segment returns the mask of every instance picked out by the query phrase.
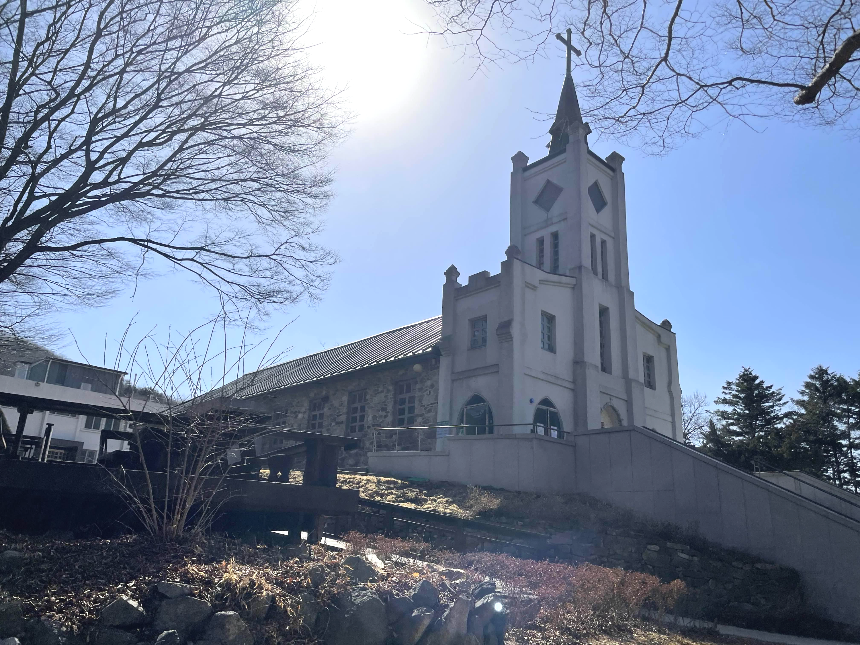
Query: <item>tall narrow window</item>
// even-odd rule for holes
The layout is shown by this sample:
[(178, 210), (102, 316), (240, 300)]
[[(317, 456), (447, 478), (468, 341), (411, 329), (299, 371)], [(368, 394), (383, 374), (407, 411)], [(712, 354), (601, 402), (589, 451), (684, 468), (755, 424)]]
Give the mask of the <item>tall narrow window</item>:
[(403, 381), (396, 384), (396, 422), (397, 426), (404, 427), (414, 425), (416, 418), (416, 385), (415, 381)]
[(654, 370), (654, 356), (647, 354), (643, 354), (643, 369), (644, 383), (646, 387), (656, 391), (656, 382)]
[(29, 364), (24, 362), (16, 363), (15, 370), (15, 378), (22, 379), (26, 379), (28, 374)]
[(591, 262), (591, 268), (594, 275), (597, 277), (598, 273), (597, 240), (595, 233), (591, 233), (590, 238)]
[(551, 352), (555, 352), (555, 316), (545, 312), (541, 312), (541, 349)]
[(470, 320), (470, 348), (475, 349), (485, 347), (487, 344), (487, 316), (480, 317)]
[(308, 429), (310, 430), (321, 431), (324, 427), (325, 403), (323, 399), (320, 399), (311, 401), (309, 406)]
[(85, 419), (85, 429), (95, 430), (99, 430), (101, 427), (101, 423), (102, 419), (98, 417), (88, 415)]
[(599, 338), (600, 360), (601, 370), (606, 373), (611, 374), (612, 372), (611, 366), (612, 362), (611, 357), (610, 313), (608, 308), (601, 306), (599, 310)]
[(542, 236), (536, 239), (536, 266), (543, 271), (545, 264), (544, 241), (544, 237)]
[(560, 261), (559, 234), (558, 232), (552, 232), (550, 238), (551, 236), (551, 273), (559, 273)]
[(606, 239), (601, 239), (601, 276), (603, 280), (609, 280), (608, 257), (608, 245)]
[(347, 429), (349, 434), (358, 434), (364, 432), (365, 428), (366, 414), (366, 403), (367, 395), (366, 390), (362, 390), (349, 393), (348, 399)]

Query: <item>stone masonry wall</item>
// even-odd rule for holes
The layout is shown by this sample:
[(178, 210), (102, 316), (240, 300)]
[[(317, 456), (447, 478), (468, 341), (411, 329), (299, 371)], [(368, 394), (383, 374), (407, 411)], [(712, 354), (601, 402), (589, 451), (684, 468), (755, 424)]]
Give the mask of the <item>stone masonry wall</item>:
[[(416, 398), (415, 425), (423, 427), (437, 422), (439, 360), (434, 357), (425, 357), (413, 361), (405, 360), (389, 366), (371, 368), (348, 374), (261, 395), (253, 399), (254, 407), (272, 413), (277, 423), (293, 429), (306, 430), (309, 425), (309, 408), (311, 401), (325, 399), (323, 432), (338, 435), (347, 435), (348, 411), (348, 397), (351, 392), (362, 390), (367, 392), (365, 431), (355, 436), (361, 443), (360, 448), (342, 452), (340, 466), (353, 467), (367, 466), (367, 453), (373, 446), (373, 427), (397, 427), (396, 408), (396, 384), (408, 380), (414, 382)], [(393, 451), (396, 440), (401, 448), (417, 448), (417, 431), (402, 431), (398, 434), (391, 431), (377, 432), (377, 449)], [(422, 438), (422, 449), (430, 449), (432, 445), (427, 434), (435, 436), (435, 431), (424, 431)]]

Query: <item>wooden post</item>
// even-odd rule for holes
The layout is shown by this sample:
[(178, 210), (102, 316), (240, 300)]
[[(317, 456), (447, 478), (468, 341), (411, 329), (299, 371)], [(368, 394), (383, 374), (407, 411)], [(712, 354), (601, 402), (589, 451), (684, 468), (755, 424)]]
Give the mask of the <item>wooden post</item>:
[(19, 415), (15, 436), (10, 449), (10, 456), (17, 459), (21, 440), (23, 436), (26, 423), (29, 414), (33, 412), (33, 410), (22, 407), (17, 408)]
[(46, 426), (44, 435), (42, 439), (40, 453), (37, 459), (41, 462), (47, 462), (47, 454), (49, 449), (52, 436), (53, 427), (54, 423), (47, 423)]

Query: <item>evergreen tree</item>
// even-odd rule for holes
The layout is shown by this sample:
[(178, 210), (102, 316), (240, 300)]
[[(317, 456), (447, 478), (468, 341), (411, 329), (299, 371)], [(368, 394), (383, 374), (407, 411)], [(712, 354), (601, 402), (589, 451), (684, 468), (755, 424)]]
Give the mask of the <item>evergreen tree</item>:
[(785, 415), (784, 411), (785, 404), (782, 390), (766, 383), (749, 368), (744, 367), (734, 381), (727, 381), (722, 388), (722, 396), (713, 401), (719, 408), (713, 414), (714, 420), (705, 436), (704, 445), (705, 452), (732, 465), (749, 470), (757, 459), (779, 466), (782, 462), (780, 446)]
[(856, 426), (857, 402), (856, 386), (852, 392), (852, 382), (820, 364), (812, 370), (793, 402), (796, 407), (790, 422), (791, 432), (784, 451), (789, 468), (801, 470), (841, 487), (852, 489), (857, 483), (857, 472), (852, 435), (852, 426)]

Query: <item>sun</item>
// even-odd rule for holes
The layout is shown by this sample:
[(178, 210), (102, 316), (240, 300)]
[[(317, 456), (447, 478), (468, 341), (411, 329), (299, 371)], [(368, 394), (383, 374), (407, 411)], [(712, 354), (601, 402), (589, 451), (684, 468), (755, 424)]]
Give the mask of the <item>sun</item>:
[(327, 83), (345, 88), (345, 100), (347, 109), (355, 114), (360, 121), (388, 118), (405, 107), (415, 97), (427, 55), (427, 38), (417, 34), (426, 20), (421, 11), (423, 5), (411, 0), (323, 0), (312, 6), (313, 16), (309, 37), (316, 44), (311, 52), (314, 62), (323, 68)]

